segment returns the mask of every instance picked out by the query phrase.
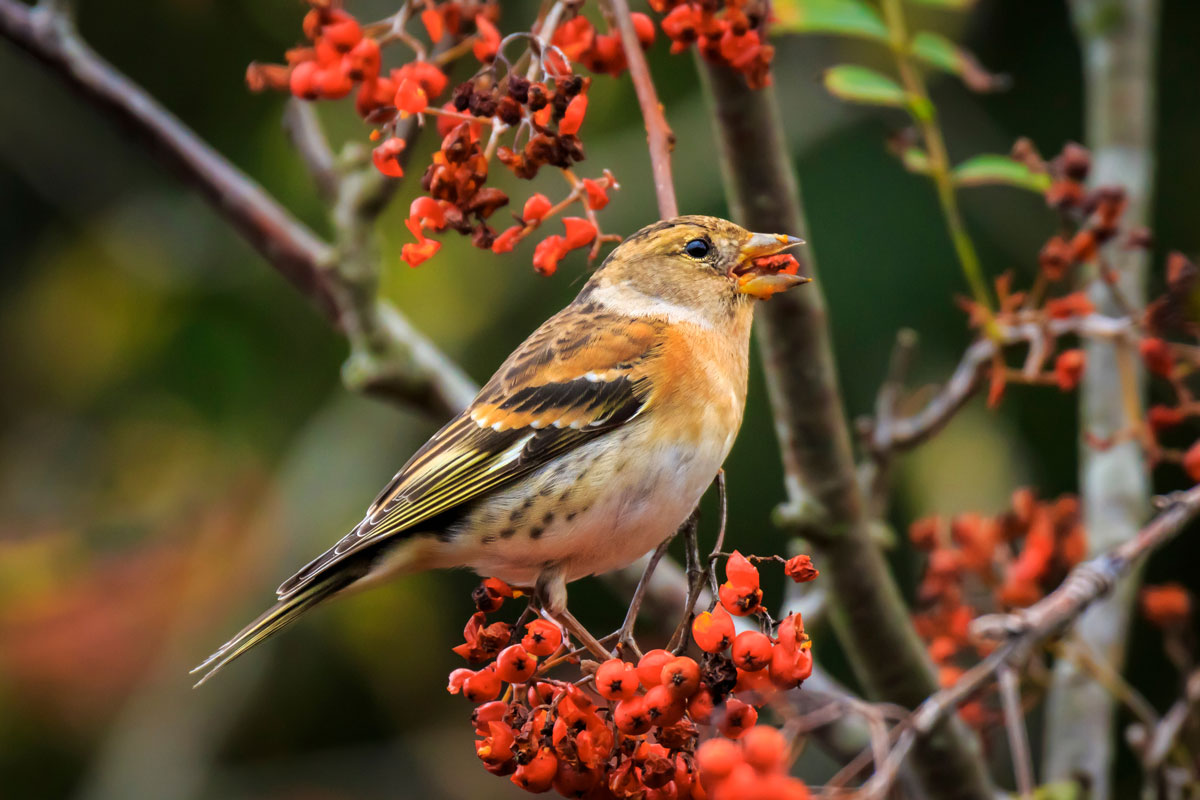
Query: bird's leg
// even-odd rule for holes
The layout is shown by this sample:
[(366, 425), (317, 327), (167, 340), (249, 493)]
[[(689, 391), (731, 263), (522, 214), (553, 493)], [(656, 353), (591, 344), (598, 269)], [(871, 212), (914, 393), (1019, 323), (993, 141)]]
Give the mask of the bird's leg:
[[(698, 507), (684, 528), (685, 542), (686, 573), (688, 582), (688, 593), (684, 615), (665, 649), (674, 652), (682, 652), (686, 645), (688, 628), (691, 624), (694, 609), (705, 583), (711, 575), (712, 555), (702, 567), (699, 554), (698, 531)], [(720, 521), (717, 542), (713, 552), (720, 552), (724, 540), (727, 520), (727, 498), (724, 469), (719, 469), (712, 483), (717, 487)], [(714, 584), (713, 591), (715, 597), (716, 589)]]
[(601, 660), (607, 660), (611, 655), (597, 639), (566, 609), (566, 583), (561, 571), (557, 569), (548, 569), (538, 577), (535, 589), (534, 596), (546, 615), (568, 634), (576, 639), (594, 656)]
[(614, 655), (618, 655), (622, 647), (628, 648), (639, 661), (642, 655), (633, 636), (633, 629), (651, 579), (657, 565), (673, 540), (680, 532), (690, 529), (694, 531), (698, 520), (698, 509), (692, 512), (687, 521), (669, 537), (659, 544), (650, 556), (638, 583), (622, 624), (616, 633), (617, 640)]

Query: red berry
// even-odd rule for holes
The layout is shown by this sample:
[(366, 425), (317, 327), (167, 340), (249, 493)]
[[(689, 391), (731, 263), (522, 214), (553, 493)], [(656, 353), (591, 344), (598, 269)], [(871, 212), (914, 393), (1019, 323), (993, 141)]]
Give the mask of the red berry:
[(522, 212), (521, 217), (526, 223), (530, 223), (542, 220), (552, 207), (551, 201), (544, 195), (540, 193), (535, 193), (526, 200)]
[(380, 68), (380, 49), (378, 43), (372, 38), (363, 38), (345, 55), (343, 63), (348, 76), (354, 80), (367, 80), (377, 78)]
[(663, 649), (656, 649), (648, 652), (638, 661), (637, 670), (638, 677), (642, 685), (648, 689), (658, 685), (662, 682), (662, 671), (667, 662), (675, 658), (673, 654)]
[(574, 765), (564, 759), (560, 759), (557, 766), (557, 770), (553, 783), (554, 790), (564, 797), (583, 797), (596, 787), (601, 778), (601, 772), (596, 769), (592, 769), (582, 764)]
[(710, 782), (717, 782), (730, 775), (734, 768), (743, 762), (743, 754), (741, 748), (733, 742), (723, 738), (713, 738), (704, 742), (696, 751), (696, 764), (702, 780), (707, 786)]
[(804, 647), (790, 647), (781, 643), (776, 645), (773, 649), (769, 670), (771, 681), (778, 687), (782, 689), (789, 689), (794, 688), (811, 675), (813, 663), (811, 649)]
[(633, 12), (631, 16), (638, 41), (644, 50), (652, 46), (656, 37), (656, 30), (653, 21), (645, 14), (638, 12)]
[(289, 90), (294, 96), (308, 100), (315, 100), (321, 95), (317, 83), (317, 76), (319, 69), (315, 61), (304, 61), (292, 67), (289, 79)]
[(695, 660), (686, 656), (679, 656), (665, 663), (661, 671), (660, 678), (661, 683), (674, 697), (685, 700), (695, 694), (700, 685), (700, 668)]
[(726, 566), (726, 576), (728, 582), (740, 588), (746, 588), (755, 589), (759, 588), (759, 572), (739, 551), (735, 550), (728, 560)]
[(592, 210), (601, 210), (609, 203), (609, 199), (607, 195), (607, 189), (596, 181), (592, 179), (584, 178), (583, 183), (586, 194), (586, 207)]
[(1164, 377), (1170, 377), (1173, 370), (1173, 360), (1167, 342), (1160, 338), (1149, 337), (1142, 340), (1139, 344), (1139, 352), (1147, 368), (1152, 373)]
[(1200, 441), (1196, 441), (1186, 452), (1183, 459), (1183, 465), (1185, 470), (1191, 479), (1195, 482), (1200, 482)]
[(702, 612), (693, 620), (692, 629), (693, 638), (700, 649), (706, 652), (713, 653), (721, 652), (733, 641), (735, 634), (735, 628), (731, 615), (719, 604), (712, 612)]
[(745, 760), (761, 772), (768, 772), (776, 770), (782, 766), (787, 753), (787, 743), (780, 730), (766, 725), (758, 725), (746, 731), (741, 740)]
[(750, 672), (760, 670), (768, 666), (771, 658), (772, 648), (772, 643), (769, 637), (759, 631), (744, 631), (735, 638), (732, 649), (732, 660), (737, 667)]
[(590, 245), (597, 235), (596, 225), (585, 219), (576, 217), (567, 217), (562, 220), (566, 229), (565, 238), (565, 247), (569, 250)]
[(1078, 385), (1086, 365), (1086, 357), (1083, 351), (1079, 349), (1070, 349), (1061, 353), (1056, 360), (1054, 371), (1055, 380), (1062, 391), (1070, 391)]
[(399, 161), (399, 157), (406, 147), (406, 140), (399, 137), (390, 137), (374, 149), (372, 153), (372, 160), (377, 169), (385, 176), (397, 178), (403, 177), (403, 169)]
[(1186, 415), (1181, 408), (1162, 405), (1154, 405), (1147, 410), (1147, 420), (1154, 432), (1158, 433), (1178, 425), (1184, 420)]
[(481, 703), (496, 699), (501, 689), (501, 681), (496, 672), (494, 665), (490, 665), (467, 678), (462, 685), (462, 693), (465, 698), (475, 703)]
[(694, 722), (705, 724), (710, 723), (714, 707), (713, 696), (707, 687), (702, 686), (688, 702), (687, 713)]
[(613, 701), (628, 700), (637, 695), (639, 684), (637, 673), (633, 665), (620, 659), (612, 659), (600, 665), (595, 674), (594, 681), (598, 693), (607, 700)]
[(362, 39), (362, 32), (359, 23), (352, 17), (345, 14), (345, 18), (323, 26), (320, 31), (320, 37), (327, 41), (339, 50), (345, 52), (354, 47)]
[(496, 660), (496, 672), (501, 680), (510, 683), (524, 683), (534, 675), (537, 667), (537, 659), (530, 655), (522, 645), (514, 644), (501, 651)]
[(747, 730), (757, 723), (758, 713), (754, 707), (735, 698), (731, 698), (726, 701), (724, 710), (718, 728), (723, 735), (731, 739), (737, 739)]
[(738, 616), (745, 616), (757, 610), (761, 604), (762, 596), (761, 589), (738, 585), (731, 582), (726, 582), (719, 587), (719, 593), (720, 605), (731, 614)]
[(681, 719), (686, 710), (686, 700), (674, 694), (666, 684), (660, 684), (649, 689), (643, 699), (646, 712), (652, 724), (658, 727), (666, 727), (672, 725)]
[(613, 713), (613, 721), (619, 731), (628, 735), (639, 735), (649, 732), (652, 722), (643, 696), (637, 696), (630, 699), (620, 701), (616, 706)]
[(558, 650), (562, 643), (562, 632), (558, 626), (544, 619), (537, 619), (526, 625), (527, 632), (521, 643), (524, 648), (534, 656), (543, 657), (549, 656)]
[(549, 276), (555, 273), (559, 260), (566, 254), (565, 241), (563, 237), (558, 235), (551, 235), (536, 245), (532, 263), (536, 271), (543, 275)]
[(753, 671), (737, 669), (737, 682), (733, 692), (742, 700), (756, 706), (762, 706), (775, 692), (775, 687), (767, 669), (760, 669)]
[(587, 95), (579, 94), (570, 101), (558, 126), (558, 130), (562, 134), (572, 135), (578, 133), (586, 113), (588, 102)]
[(530, 792), (537, 793), (548, 791), (552, 786), (558, 767), (558, 760), (552, 749), (543, 746), (528, 763), (519, 766), (510, 779), (513, 783)]

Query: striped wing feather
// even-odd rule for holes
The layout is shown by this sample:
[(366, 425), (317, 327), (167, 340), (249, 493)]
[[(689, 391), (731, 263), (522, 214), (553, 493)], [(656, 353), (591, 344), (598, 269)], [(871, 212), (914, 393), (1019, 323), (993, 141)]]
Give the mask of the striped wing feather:
[(647, 368), (657, 353), (662, 336), (662, 325), (590, 313), (571, 305), (536, 331), (501, 367), (468, 408), (436, 433), (408, 462), (378, 496), (357, 528), (279, 587), (280, 598), (292, 596), (340, 562), (464, 504), (540, 468), (558, 456), (629, 421), (643, 409), (652, 391)]

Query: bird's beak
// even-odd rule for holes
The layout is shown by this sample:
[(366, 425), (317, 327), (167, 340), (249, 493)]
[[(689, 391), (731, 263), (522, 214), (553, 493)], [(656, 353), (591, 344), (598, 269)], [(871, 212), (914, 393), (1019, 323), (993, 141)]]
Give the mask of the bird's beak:
[(732, 272), (738, 283), (738, 291), (765, 300), (775, 294), (810, 281), (811, 278), (795, 274), (796, 264), (794, 259), (781, 254), (785, 250), (804, 243), (803, 239), (788, 235), (755, 233), (741, 246), (739, 263)]

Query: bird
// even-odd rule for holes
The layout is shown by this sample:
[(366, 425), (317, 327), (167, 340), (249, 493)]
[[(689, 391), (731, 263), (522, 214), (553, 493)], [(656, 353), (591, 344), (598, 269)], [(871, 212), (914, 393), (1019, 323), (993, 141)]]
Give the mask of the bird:
[(780, 267), (793, 259), (770, 258), (804, 241), (792, 235), (753, 233), (732, 222), (709, 216), (680, 216), (646, 226), (617, 245), (568, 305), (534, 331), (503, 363), (468, 406), (431, 437), (380, 492), (358, 525), (279, 587), (276, 603), (194, 669), (203, 683), (224, 666), (322, 602), (400, 576), (432, 569), (465, 567), (529, 591), (551, 619), (566, 620), (567, 583), (627, 566), (665, 541), (684, 523), (722, 466), (741, 425), (747, 390), (749, 342), (755, 302), (810, 280)]

